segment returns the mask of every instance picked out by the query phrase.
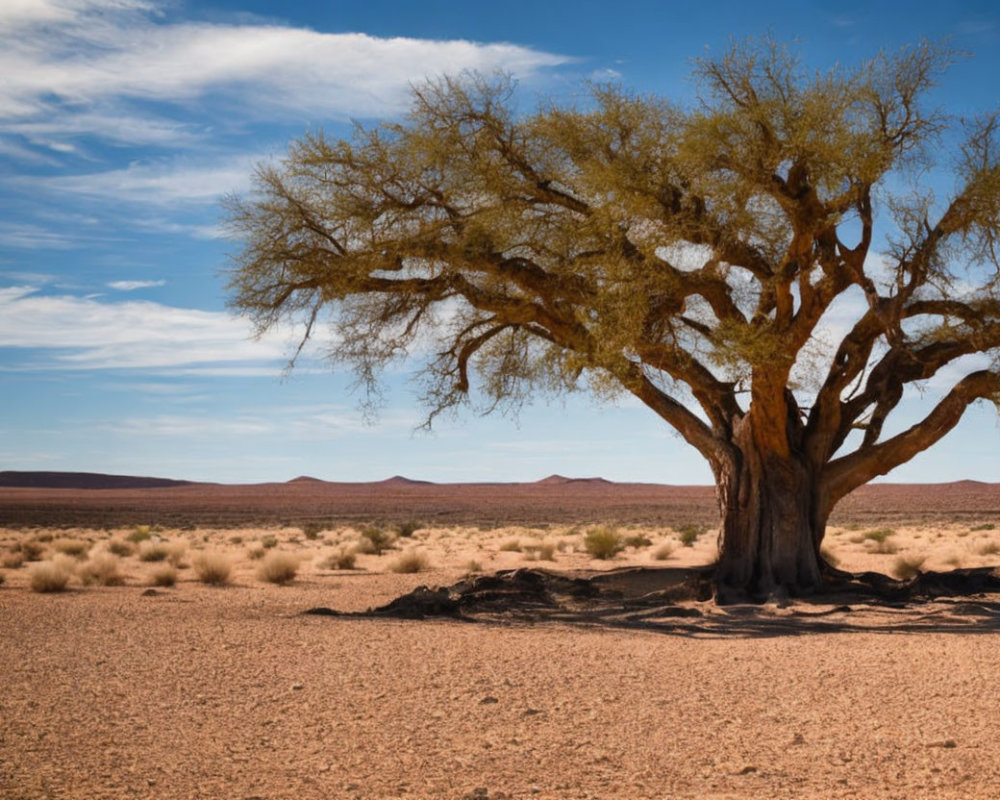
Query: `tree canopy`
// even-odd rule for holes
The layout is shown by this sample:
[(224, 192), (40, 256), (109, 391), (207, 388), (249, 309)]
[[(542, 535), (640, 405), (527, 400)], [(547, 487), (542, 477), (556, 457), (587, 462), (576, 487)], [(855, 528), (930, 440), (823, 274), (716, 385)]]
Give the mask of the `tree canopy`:
[[(737, 44), (721, 58), (696, 62), (699, 102), (685, 105), (598, 85), (584, 104), (519, 113), (513, 84), (503, 77), (444, 78), (413, 89), (413, 106), (404, 120), (356, 130), (348, 142), (310, 133), (290, 145), (286, 159), (257, 168), (253, 193), (229, 202), (230, 222), (244, 243), (229, 284), (233, 306), (265, 330), (287, 316), (308, 320), (307, 339), (330, 311), (333, 357), (351, 364), (370, 387), (388, 362), (418, 348), (434, 352), (421, 366), (430, 418), (479, 394), (489, 408), (522, 401), (537, 391), (613, 388), (637, 396), (707, 459), (716, 477), (724, 520), (720, 581), (765, 592), (814, 586), (824, 565), (817, 552), (827, 517), (840, 497), (925, 450), (954, 427), (971, 401), (1000, 398), (1000, 260), (1000, 163), (997, 113), (961, 121), (927, 106), (928, 91), (954, 54), (927, 42), (847, 68), (811, 73), (793, 51), (770, 40)], [(916, 425), (892, 435), (882, 434), (909, 385), (953, 375), (949, 389)], [(931, 190), (943, 170), (954, 183), (946, 197)]]

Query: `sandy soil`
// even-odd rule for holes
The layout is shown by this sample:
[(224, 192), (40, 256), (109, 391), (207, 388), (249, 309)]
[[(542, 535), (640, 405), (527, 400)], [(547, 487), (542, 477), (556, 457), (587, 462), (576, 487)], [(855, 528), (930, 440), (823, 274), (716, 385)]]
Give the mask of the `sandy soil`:
[[(135, 530), (0, 530), (0, 798), (455, 798), (879, 797), (990, 798), (1000, 792), (1000, 689), (997, 678), (998, 596), (899, 608), (856, 606), (849, 612), (809, 605), (719, 608), (693, 603), (708, 625), (628, 629), (599, 623), (411, 621), (302, 615), (314, 606), (361, 612), (423, 584), (449, 585), (469, 573), (535, 565), (560, 570), (610, 570), (626, 565), (679, 566), (708, 563), (714, 555), (714, 533), (704, 533), (688, 548), (671, 528), (622, 527), (623, 537), (645, 537), (609, 561), (593, 560), (582, 546), (586, 529), (555, 525), (542, 528), (424, 527), (381, 555), (360, 553), (353, 571), (327, 568), (326, 558), (362, 543), (359, 530), (346, 527), (306, 535), (300, 528), (149, 530), (150, 542), (163, 541), (177, 566), (177, 585), (148, 591), (151, 575), (162, 563), (140, 561), (141, 549), (117, 559), (123, 586), (82, 585), (85, 566)], [(1000, 532), (986, 519), (973, 523), (831, 529), (828, 548), (845, 570), (895, 570), (983, 566), (1000, 564)], [(31, 590), (32, 554), (46, 560), (80, 548), (66, 592), (40, 593)], [(202, 551), (224, 552), (235, 568), (227, 586), (201, 584), (193, 567)], [(261, 562), (274, 552), (294, 554), (300, 565), (291, 584), (276, 586), (257, 577)], [(392, 572), (402, 552), (423, 552), (428, 567), (415, 575)]]

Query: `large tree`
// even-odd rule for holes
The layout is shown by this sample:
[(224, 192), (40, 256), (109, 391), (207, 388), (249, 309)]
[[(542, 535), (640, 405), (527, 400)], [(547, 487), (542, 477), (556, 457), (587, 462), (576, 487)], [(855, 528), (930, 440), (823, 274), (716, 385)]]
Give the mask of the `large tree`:
[[(698, 62), (699, 101), (685, 106), (600, 85), (582, 106), (518, 113), (512, 85), (502, 78), (443, 79), (414, 90), (412, 110), (403, 121), (356, 129), (350, 142), (310, 134), (292, 144), (285, 160), (257, 169), (254, 192), (229, 204), (230, 220), (245, 244), (229, 282), (233, 305), (264, 331), (288, 316), (308, 321), (307, 339), (328, 311), (336, 328), (331, 351), (374, 387), (381, 367), (404, 354), (435, 352), (421, 361), (430, 418), (479, 396), (489, 408), (522, 401), (536, 391), (616, 388), (642, 400), (707, 460), (715, 476), (722, 519), (717, 585), (721, 599), (810, 592), (825, 579), (820, 545), (831, 509), (849, 492), (912, 458), (951, 431), (972, 401), (1000, 398), (1000, 295), (997, 275), (1000, 228), (1000, 169), (996, 115), (957, 121), (925, 107), (925, 94), (952, 54), (930, 43), (879, 56), (854, 68), (811, 73), (785, 47), (766, 41), (736, 45), (722, 58)], [(952, 381), (919, 422), (889, 436), (885, 423), (911, 387), (936, 377)], [(927, 185), (945, 177), (950, 197), (936, 197)]]

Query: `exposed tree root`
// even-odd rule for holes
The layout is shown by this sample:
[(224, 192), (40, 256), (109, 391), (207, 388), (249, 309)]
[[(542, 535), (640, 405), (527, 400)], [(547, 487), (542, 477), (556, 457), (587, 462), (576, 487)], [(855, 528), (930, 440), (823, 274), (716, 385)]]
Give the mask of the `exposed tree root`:
[(768, 604), (735, 604), (722, 607), (713, 601), (713, 568), (628, 568), (596, 573), (560, 573), (542, 569), (517, 569), (466, 579), (448, 587), (429, 588), (424, 585), (382, 606), (359, 614), (341, 614), (326, 608), (311, 609), (305, 613), (353, 617), (410, 619), (449, 618), (455, 620), (500, 623), (545, 621), (624, 628), (637, 628), (692, 635), (772, 635), (852, 630), (949, 630), (982, 631), (1000, 629), (1000, 573), (987, 568), (922, 573), (905, 582), (877, 573), (828, 573), (825, 587), (810, 597), (793, 601), (780, 599)]

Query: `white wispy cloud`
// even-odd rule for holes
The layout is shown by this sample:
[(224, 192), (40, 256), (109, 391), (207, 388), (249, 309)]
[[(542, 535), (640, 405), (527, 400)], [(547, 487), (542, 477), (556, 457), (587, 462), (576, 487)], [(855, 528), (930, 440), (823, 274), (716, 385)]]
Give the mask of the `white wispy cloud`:
[(0, 288), (0, 347), (27, 349), (33, 351), (37, 368), (84, 369), (162, 369), (200, 366), (207, 374), (214, 372), (210, 364), (229, 365), (248, 362), (261, 366), (268, 362), (270, 374), (275, 374), (292, 351), (294, 331), (287, 330), (254, 340), (247, 322), (224, 312), (179, 308), (146, 301), (108, 302), (68, 295), (52, 296), (40, 294), (33, 286)]
[(424, 78), (470, 70), (487, 72), (503, 70), (524, 78), (571, 61), (568, 57), (513, 44), (371, 36), (363, 33), (329, 33), (275, 24), (226, 24), (163, 20), (158, 4), (115, 0), (7, 0), (0, 8), (0, 74), (6, 76), (0, 98), (0, 129), (28, 136), (76, 135), (87, 132), (118, 140), (146, 143), (172, 141), (196, 134), (171, 108), (188, 110), (199, 103), (244, 118), (265, 118), (278, 109), (324, 118), (379, 116), (399, 110), (406, 101), (409, 85)]
[(105, 284), (110, 288), (120, 291), (128, 292), (141, 289), (161, 287), (167, 284), (165, 280), (117, 280)]

